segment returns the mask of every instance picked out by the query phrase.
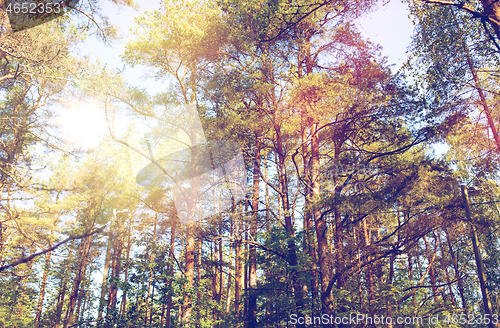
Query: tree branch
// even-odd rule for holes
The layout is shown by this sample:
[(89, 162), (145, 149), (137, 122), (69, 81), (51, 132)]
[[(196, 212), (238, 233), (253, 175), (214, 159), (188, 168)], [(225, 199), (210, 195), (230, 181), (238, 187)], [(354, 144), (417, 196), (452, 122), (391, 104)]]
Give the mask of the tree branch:
[(103, 225), (103, 227), (87, 233), (83, 235), (76, 236), (72, 236), (68, 238), (45, 250), (39, 252), (27, 257), (18, 260), (8, 265), (0, 267), (0, 272), (5, 271), (5, 270), (30, 261), (36, 257), (43, 255), (47, 253), (56, 249), (62, 245), (70, 241), (85, 238), (101, 232), (107, 227)]

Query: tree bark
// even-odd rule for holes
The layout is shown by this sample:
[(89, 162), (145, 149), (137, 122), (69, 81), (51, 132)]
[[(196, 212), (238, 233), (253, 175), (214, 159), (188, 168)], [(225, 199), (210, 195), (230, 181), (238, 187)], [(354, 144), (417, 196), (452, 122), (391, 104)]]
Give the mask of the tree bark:
[[(252, 212), (250, 226), (250, 235), (252, 239), (255, 238), (257, 231), (257, 227), (259, 198), (260, 166), (261, 161), (260, 150), (260, 132), (258, 129), (255, 133), (255, 148), (253, 162), (253, 181), (252, 204)], [(257, 303), (256, 305), (257, 296), (255, 290), (257, 283), (256, 247), (254, 245), (249, 245), (249, 286), (248, 309), (246, 321), (247, 321), (246, 326), (249, 328), (256, 328), (256, 321)]]
[(40, 288), (40, 291), (38, 303), (36, 315), (34, 323), (35, 324), (35, 328), (38, 328), (40, 323), (44, 301), (47, 282), (49, 271), (50, 269), (51, 253), (50, 251), (46, 253), (45, 260), (45, 264), (44, 271)]
[[(313, 209), (313, 213), (317, 242), (318, 262), (320, 271), (321, 281), (321, 288), (322, 310), (323, 314), (327, 314), (331, 312), (329, 308), (333, 306), (333, 299), (330, 293), (327, 292), (329, 283), (332, 277), (332, 267), (330, 249), (328, 241), (328, 231), (325, 216), (322, 215), (320, 206), (316, 203), (320, 201), (319, 168), (319, 139), (317, 131), (317, 124), (311, 124), (311, 152), (312, 168), (311, 177), (313, 185), (312, 193)], [(341, 249), (340, 245), (335, 244), (338, 257), (341, 257)], [(339, 236), (336, 231), (334, 236), (338, 237)], [(335, 214), (335, 218), (337, 218), (337, 214)]]
[[(437, 294), (436, 279), (434, 270), (434, 266), (430, 266), (429, 275), (433, 293), (434, 297), (434, 302), (437, 302)], [(427, 235), (424, 235), (423, 240), (424, 238), (424, 245), (425, 243), (427, 257), (429, 262), (432, 257), (430, 247), (428, 242)]]
[(373, 316), (374, 304), (375, 296), (374, 298), (375, 290), (374, 285), (373, 270), (373, 266), (371, 262), (371, 234), (367, 226), (366, 218), (363, 222), (363, 226), (365, 247), (367, 254), (366, 260), (370, 263), (366, 267), (365, 273), (368, 293), (368, 303), (369, 313), (372, 318)]
[[(277, 171), (279, 176), (280, 190), (284, 214), (285, 223), (285, 227), (287, 234), (287, 259), (290, 266), (292, 285), (293, 286), (295, 303), (297, 313), (301, 313), (303, 310), (303, 299), (302, 288), (298, 274), (297, 265), (298, 265), (295, 238), (295, 230), (291, 215), (288, 185), (288, 176), (286, 171), (285, 154), (285, 150), (283, 144), (283, 138), (281, 128), (278, 124), (277, 120), (275, 119), (274, 129), (276, 133), (276, 151), (278, 155)], [(297, 327), (303, 327), (303, 324), (298, 324)]]
[[(467, 218), (470, 225), (471, 232), (470, 232), (472, 241), (475, 259), (482, 297), (485, 313), (487, 315), (491, 318), (492, 312), (492, 306), (489, 298), (488, 291), (486, 285), (486, 277), (483, 262), (478, 243), (478, 239), (476, 230), (472, 217), (470, 207), (470, 201), (467, 190), (466, 186), (461, 186), (462, 191), (462, 195), (463, 201), (465, 205), (466, 213)], [(494, 328), (495, 324), (491, 321), (487, 324), (489, 328)]]
[[(174, 267), (173, 263), (174, 259), (175, 241), (176, 231), (176, 224), (178, 224), (174, 221), (171, 228), (171, 233), (170, 248), (169, 257), (171, 262), (168, 269), (170, 278), (167, 280), (166, 284), (170, 284), (173, 280)], [(172, 294), (169, 290), (169, 293), (167, 297), (167, 306), (165, 319), (165, 323), (164, 327), (166, 328), (170, 328), (171, 315), (172, 303)]]
[(241, 312), (241, 290), (244, 285), (243, 277), (242, 252), (242, 213), (243, 211), (241, 203), (240, 206), (240, 214), (236, 215), (235, 234), (235, 301), (235, 315), (240, 318)]
[[(128, 280), (128, 275), (130, 263), (129, 264), (130, 258), (131, 243), (132, 221), (132, 216), (129, 217), (129, 222), (127, 238), (126, 260), (126, 264), (124, 276), (124, 283), (127, 284)], [(120, 315), (121, 317), (125, 316), (127, 300), (127, 291), (123, 290), (122, 300), (120, 306)]]
[(445, 227), (444, 229), (446, 236), (448, 247), (450, 253), (450, 257), (452, 262), (455, 273), (455, 278), (457, 282), (462, 303), (462, 308), (468, 317), (469, 313), (466, 299), (465, 294), (463, 282), (463, 279), (460, 273), (458, 262), (458, 252), (456, 255), (455, 253), (452, 246), (452, 242), (451, 242), (449, 233), (447, 228)]
[(88, 262), (88, 258), (91, 242), (92, 236), (88, 236), (90, 237), (86, 237), (80, 245), (79, 264), (75, 275), (72, 292), (70, 297), (65, 320), (64, 324), (64, 328), (70, 327), (73, 323), (73, 317), (78, 296), (79, 296), (80, 286), (86, 275), (86, 271)]
[(157, 225), (158, 213), (155, 213), (152, 241), (150, 249), (149, 264), (150, 264), (149, 273), (148, 286), (147, 290), (148, 292), (146, 300), (146, 309), (145, 326), (147, 326), (150, 321), (152, 313), (151, 306), (151, 299), (153, 294), (152, 291), (152, 285), (154, 273), (153, 268), (153, 264), (155, 260), (156, 244)]
[(107, 318), (115, 322), (117, 315), (116, 310), (118, 287), (118, 281), (120, 277), (121, 271), (121, 261), (123, 246), (123, 236), (122, 231), (123, 225), (121, 221), (115, 218), (116, 220), (115, 224), (116, 228), (116, 232), (113, 237), (114, 238), (113, 247), (113, 253), (111, 257), (111, 270), (112, 268), (111, 277), (111, 282), (109, 288), (109, 292), (107, 308)]
[[(478, 93), (480, 99), (480, 103), (484, 111), (496, 145), (496, 149), (500, 154), (500, 138), (492, 116), (491, 110), (488, 104), (485, 96), (471, 56), (467, 45), (462, 35), (460, 34), (462, 45), (469, 68), (473, 78), (475, 88)], [(485, 12), (491, 18), (495, 19), (495, 23), (490, 22), (494, 28), (498, 38), (500, 37), (499, 22), (498, 18), (500, 18), (500, 5), (498, 1), (494, 0), (480, 0), (483, 4)], [(454, 21), (461, 33), (461, 29), (457, 22), (453, 8), (450, 8)]]
[[(187, 240), (185, 252), (186, 252), (185, 259), (185, 274), (188, 281), (185, 288), (189, 290), (193, 288), (194, 275), (195, 247), (195, 238), (192, 232), (189, 231), (192, 226), (192, 223), (188, 225), (186, 230), (187, 236)], [(192, 299), (188, 294), (184, 298), (184, 306), (182, 310), (182, 317), (181, 321), (184, 327), (188, 327), (191, 320), (192, 304)]]
[(114, 227), (115, 209), (113, 209), (114, 212), (111, 223), (110, 221), (110, 226), (107, 245), (104, 265), (103, 276), (101, 287), (101, 293), (99, 302), (98, 315), (97, 317), (98, 321), (102, 319), (102, 312), (105, 305), (105, 299), (108, 288), (108, 284), (107, 281), (109, 272), (109, 268), (111, 255), (112, 243), (113, 239), (112, 234), (112, 230)]
[(61, 283), (58, 295), (57, 300), (55, 315), (55, 328), (59, 328), (60, 323), (61, 324), (63, 308), (66, 292), (66, 288), (69, 275), (65, 274), (67, 272), (69, 272), (70, 266), (73, 260), (74, 241), (72, 241), (69, 248), (68, 261), (65, 267), (65, 271), (62, 275)]

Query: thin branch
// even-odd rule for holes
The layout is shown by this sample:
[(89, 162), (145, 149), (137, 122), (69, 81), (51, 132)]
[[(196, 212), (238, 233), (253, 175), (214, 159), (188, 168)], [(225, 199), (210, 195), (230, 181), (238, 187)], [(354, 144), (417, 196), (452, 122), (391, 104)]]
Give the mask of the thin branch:
[(83, 235), (76, 236), (72, 236), (58, 243), (54, 246), (47, 249), (39, 252), (27, 257), (18, 260), (8, 265), (0, 267), (0, 272), (4, 271), (9, 268), (17, 266), (21, 264), (26, 263), (39, 256), (47, 253), (56, 249), (62, 245), (70, 241), (85, 238), (101, 232), (107, 227), (103, 225), (103, 227), (87, 233)]

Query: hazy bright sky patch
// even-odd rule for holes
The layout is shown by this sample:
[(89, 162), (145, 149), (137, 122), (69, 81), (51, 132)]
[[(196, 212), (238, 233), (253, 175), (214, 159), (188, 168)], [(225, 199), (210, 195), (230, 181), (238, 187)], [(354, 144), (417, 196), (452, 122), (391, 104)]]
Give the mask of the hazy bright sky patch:
[(68, 143), (74, 143), (76, 146), (84, 148), (92, 148), (97, 146), (101, 140), (109, 134), (107, 124), (102, 110), (92, 105), (84, 103), (78, 104), (70, 104), (68, 108), (62, 111), (57, 118), (56, 121), (60, 126), (63, 133), (66, 137)]
[(359, 25), (361, 33), (367, 38), (374, 43), (382, 46), (382, 55), (388, 57), (388, 64), (396, 64), (390, 68), (395, 72), (402, 66), (407, 57), (406, 51), (411, 41), (411, 37), (413, 33), (413, 26), (412, 22), (408, 16), (409, 14), (407, 5), (398, 0), (393, 0), (384, 5), (380, 5), (380, 8), (374, 12), (364, 17), (359, 20)]

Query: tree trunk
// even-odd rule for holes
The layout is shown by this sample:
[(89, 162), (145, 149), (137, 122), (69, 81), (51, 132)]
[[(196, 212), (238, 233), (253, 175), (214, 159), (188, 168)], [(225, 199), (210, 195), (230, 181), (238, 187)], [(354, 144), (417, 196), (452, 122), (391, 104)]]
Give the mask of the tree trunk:
[[(311, 176), (313, 187), (312, 191), (313, 211), (317, 242), (318, 261), (321, 279), (321, 290), (322, 310), (323, 314), (328, 314), (332, 305), (333, 299), (331, 294), (328, 290), (328, 286), (332, 277), (331, 274), (332, 267), (330, 250), (328, 240), (328, 234), (326, 220), (325, 216), (322, 216), (321, 209), (317, 203), (320, 199), (319, 170), (319, 137), (317, 131), (317, 124), (311, 124), (311, 155), (312, 167)], [(336, 244), (336, 252), (341, 252), (340, 246)], [(338, 236), (336, 232), (334, 236)], [(334, 215), (337, 219), (337, 214)]]
[[(62, 311), (66, 293), (66, 289), (68, 278), (68, 274), (63, 273), (61, 281), (61, 285), (59, 291), (57, 299), (55, 315), (55, 328), (59, 328), (62, 318)], [(73, 260), (74, 241), (72, 241), (69, 247), (68, 262), (65, 268), (65, 272), (69, 272), (70, 266)]]
[[(193, 286), (194, 275), (195, 247), (195, 238), (192, 232), (190, 232), (190, 227), (192, 230), (192, 224), (188, 224), (186, 228), (187, 238), (186, 248), (185, 263), (185, 274), (188, 281), (185, 288), (190, 290)], [(192, 304), (192, 299), (188, 294), (184, 298), (184, 306), (182, 310), (182, 317), (181, 321), (184, 327), (188, 327), (191, 320)]]
[[(250, 226), (250, 235), (252, 239), (255, 238), (257, 231), (257, 227), (259, 198), (260, 166), (261, 161), (260, 150), (260, 132), (258, 129), (255, 133), (255, 149), (253, 161), (253, 181), (252, 204), (252, 212)], [(257, 305), (256, 303), (257, 297), (255, 289), (257, 285), (257, 279), (256, 248), (254, 245), (249, 245), (249, 286), (248, 309), (246, 321), (247, 321), (246, 327), (251, 328), (256, 328), (256, 319)]]
[[(301, 117), (302, 126), (301, 129), (301, 135), (303, 164), (304, 200), (304, 211), (303, 228), (305, 233), (304, 236), (304, 254), (309, 257), (311, 274), (309, 283), (311, 291), (313, 310), (315, 301), (317, 298), (318, 285), (317, 274), (317, 264), (316, 249), (314, 243), (314, 234), (313, 229), (314, 225), (313, 221), (312, 192), (311, 186), (312, 186), (311, 174), (312, 164), (311, 157), (309, 153), (307, 137), (308, 121), (306, 114), (302, 110)], [(307, 290), (308, 285), (304, 284), (303, 290), (306, 296), (308, 292)]]
[[(45, 264), (44, 271), (41, 284), (37, 310), (35, 319), (34, 324), (35, 324), (35, 328), (38, 328), (40, 323), (45, 295), (46, 288), (48, 275), (49, 274), (51, 257), (51, 251), (50, 251), (46, 253), (45, 258)], [(51, 247), (51, 244), (49, 244), (49, 247)]]
[(153, 268), (153, 264), (155, 260), (156, 243), (157, 225), (157, 221), (158, 213), (155, 213), (153, 232), (153, 236), (151, 246), (150, 248), (149, 265), (150, 263), (149, 272), (148, 286), (147, 290), (148, 292), (146, 300), (146, 309), (145, 326), (147, 326), (151, 316), (151, 306), (152, 288), (151, 288), (153, 280), (154, 273)]
[[(443, 262), (443, 266), (442, 270), (445, 274), (446, 282), (448, 290), (449, 296), (451, 299), (452, 304), (455, 308), (457, 305), (457, 303), (452, 289), (452, 285), (450, 277), (448, 270), (449, 264), (450, 262), (446, 260), (446, 252), (443, 243), (442, 244), (441, 234), (437, 235), (439, 246), (443, 259), (442, 264)], [(445, 298), (445, 295), (443, 295), (443, 298)]]
[[(248, 250), (249, 244), (245, 242), (243, 252), (245, 257), (243, 261), (244, 265), (243, 270), (244, 270), (243, 275), (243, 288), (246, 292), (249, 288), (249, 266), (248, 255), (249, 251)], [(248, 328), (248, 320), (246, 320), (248, 316), (248, 297), (244, 297), (244, 310), (243, 312), (244, 328)], [(244, 240), (247, 241), (249, 240), (249, 236), (247, 222), (243, 220), (243, 227), (242, 231), (245, 231), (244, 236)], [(245, 213), (248, 213), (248, 206), (249, 200), (245, 200)]]
[[(227, 319), (230, 313), (231, 299), (231, 293), (232, 273), (232, 264), (231, 255), (229, 255), (228, 277), (227, 281), (226, 298), (225, 318)], [(232, 238), (234, 238), (233, 231), (231, 231)]]
[[(371, 262), (366, 267), (365, 273), (368, 293), (368, 308), (370, 316), (373, 317), (375, 304), (374, 305), (375, 296), (374, 298), (375, 290), (374, 285), (373, 270), (373, 266)], [(366, 259), (368, 263), (371, 261), (371, 234), (367, 226), (366, 218), (363, 222), (363, 226), (365, 246), (367, 255)]]
[(112, 276), (112, 280), (110, 284), (107, 308), (107, 317), (113, 321), (114, 323), (117, 317), (116, 309), (118, 288), (118, 282), (121, 272), (121, 260), (123, 245), (122, 222), (116, 220), (116, 232), (114, 235), (113, 249), (113, 253), (111, 259), (111, 267), (112, 271), (111, 276)]
[[(170, 250), (169, 257), (171, 262), (168, 269), (169, 273), (169, 278), (166, 283), (166, 284), (170, 284), (173, 280), (174, 267), (173, 263), (174, 259), (175, 241), (176, 231), (176, 224), (178, 224), (174, 221), (171, 228), (171, 233)], [(165, 323), (164, 327), (166, 328), (170, 328), (171, 315), (172, 303), (172, 294), (169, 290), (166, 312)]]
[(105, 259), (102, 282), (101, 287), (101, 293), (99, 302), (98, 315), (97, 320), (101, 320), (102, 316), (102, 312), (105, 305), (105, 297), (108, 289), (107, 282), (111, 255), (112, 243), (113, 243), (112, 230), (114, 227), (115, 209), (113, 209), (113, 214), (112, 219), (110, 223), (110, 227), (108, 237)]
[[(201, 304), (202, 300), (201, 289), (201, 285), (200, 287), (202, 276), (202, 255), (203, 257), (202, 249), (203, 245), (201, 239), (198, 243), (197, 265), (197, 278), (196, 282), (197, 290), (197, 300), (198, 304)], [(201, 308), (202, 307), (198, 306), (196, 312), (197, 314), (196, 327), (200, 327), (201, 316), (202, 316), (201, 312)], [(215, 289), (212, 290), (215, 292)]]
[[(187, 241), (186, 245), (185, 266), (185, 274), (188, 281), (185, 287), (189, 290), (193, 289), (194, 275), (195, 249), (195, 237), (193, 233), (196, 220), (196, 213), (194, 213), (195, 209), (191, 208), (188, 208), (188, 222), (186, 225), (186, 237)], [(186, 105), (188, 105), (188, 109), (193, 108), (196, 113), (191, 115), (198, 115), (196, 105), (196, 71), (195, 62), (192, 62), (190, 66), (191, 74), (190, 80), (191, 84), (191, 89), (190, 108), (186, 98)], [(186, 294), (184, 298), (181, 320), (183, 327), (188, 327), (191, 321), (192, 301), (190, 295)], [(192, 151), (192, 158), (197, 158), (197, 151), (195, 145), (197, 145), (200, 131), (190, 131), (188, 134)], [(194, 178), (192, 188), (196, 193), (199, 189), (198, 180)], [(198, 163), (195, 161), (191, 161), (191, 172), (196, 172)], [(191, 202), (196, 205), (199, 201), (195, 199)]]
[[(388, 277), (387, 286), (390, 288), (392, 288), (393, 279), (394, 275), (394, 267), (395, 255), (391, 254), (389, 261), (390, 261), (389, 268), (389, 273)], [(387, 309), (387, 316), (392, 318), (393, 316), (392, 305), (391, 294), (390, 294), (386, 297)], [(392, 328), (393, 327), (392, 322), (389, 322), (388, 327), (388, 328)]]
[[(75, 317), (76, 321), (81, 321), (84, 316), (84, 312), (83, 314), (85, 300), (87, 297), (89, 287), (89, 283), (91, 276), (90, 274), (82, 280), (81, 288), (81, 292), (79, 293), (77, 305), (75, 313)], [(91, 265), (89, 272), (91, 273), (92, 271), (92, 267)]]
[[(435, 274), (434, 270), (434, 266), (431, 266), (429, 271), (429, 275), (432, 288), (432, 290), (434, 297), (434, 302), (437, 302), (437, 291)], [(427, 237), (425, 234), (423, 238), (424, 239), (424, 243), (426, 248), (426, 252), (428, 260), (430, 261), (431, 257), (432, 257), (430, 248)]]
[[(129, 219), (129, 223), (127, 239), (126, 260), (126, 264), (124, 278), (125, 285), (128, 281), (128, 275), (130, 263), (129, 264), (130, 258), (131, 242), (132, 220), (132, 216), (130, 216)], [(120, 315), (121, 317), (125, 316), (127, 300), (127, 291), (123, 289), (122, 302), (121, 300), (120, 311)]]
[[(223, 287), (224, 283), (223, 276), (223, 265), (224, 261), (223, 256), (223, 247), (222, 240), (219, 240), (219, 269), (219, 286), (217, 303), (221, 303), (223, 292)], [(219, 227), (219, 235), (221, 236), (223, 235), (222, 226), (222, 222)], [(221, 315), (220, 311), (218, 311), (218, 319), (220, 319)]]
[(242, 251), (242, 213), (243, 211), (241, 203), (240, 206), (240, 214), (236, 215), (235, 236), (235, 301), (235, 315), (239, 318), (241, 314), (241, 290), (244, 283), (243, 278)]
[(461, 276), (458, 264), (458, 252), (456, 255), (455, 252), (454, 252), (448, 231), (448, 230), (445, 226), (444, 230), (446, 237), (451, 259), (455, 273), (455, 279), (456, 279), (462, 303), (462, 307), (466, 315), (468, 316), (469, 314), (464, 288), (462, 275)]
[[(275, 124), (274, 128), (276, 133), (276, 149), (278, 156), (278, 163), (277, 171), (279, 176), (280, 190), (282, 200), (285, 222), (285, 227), (287, 234), (287, 251), (288, 249), (287, 259), (290, 266), (292, 284), (294, 293), (295, 303), (297, 313), (300, 314), (303, 310), (303, 299), (302, 288), (297, 270), (297, 257), (295, 239), (295, 230), (291, 215), (288, 185), (288, 176), (286, 171), (285, 154), (285, 150), (283, 146), (282, 131), (279, 125)], [(298, 324), (297, 327), (302, 327), (302, 324)]]
[(75, 274), (72, 292), (70, 297), (65, 320), (64, 324), (64, 328), (70, 327), (73, 323), (73, 317), (78, 296), (79, 296), (80, 286), (86, 275), (86, 270), (88, 262), (88, 258), (91, 242), (92, 235), (83, 240), (83, 245), (81, 244), (80, 248), (79, 261), (79, 265)]
[[(496, 145), (496, 149), (500, 154), (500, 139), (497, 128), (495, 126), (491, 110), (484, 95), (482, 87), (473, 62), (467, 45), (461, 34), (461, 42), (469, 68), (473, 78), (475, 88), (478, 93), (480, 99), (480, 103), (484, 111)], [(495, 20), (494, 24), (491, 20), (490, 22), (495, 30), (497, 37), (500, 37), (499, 22), (500, 24), (500, 4), (495, 0), (481, 0), (486, 14), (491, 18)], [(461, 29), (457, 22), (453, 8), (450, 8), (453, 18), (458, 29), (461, 30)]]
[[(485, 313), (487, 315), (491, 318), (492, 312), (492, 307), (491, 302), (489, 298), (488, 291), (486, 285), (486, 277), (482, 258), (481, 253), (479, 248), (479, 244), (477, 235), (476, 228), (472, 219), (470, 207), (470, 200), (468, 195), (468, 191), (465, 185), (461, 186), (463, 202), (465, 204), (466, 214), (467, 219), (470, 226), (471, 232), (471, 236), (473, 247), (474, 254), (478, 276), (479, 279)], [(489, 328), (494, 328), (495, 324), (491, 321), (487, 324)]]

